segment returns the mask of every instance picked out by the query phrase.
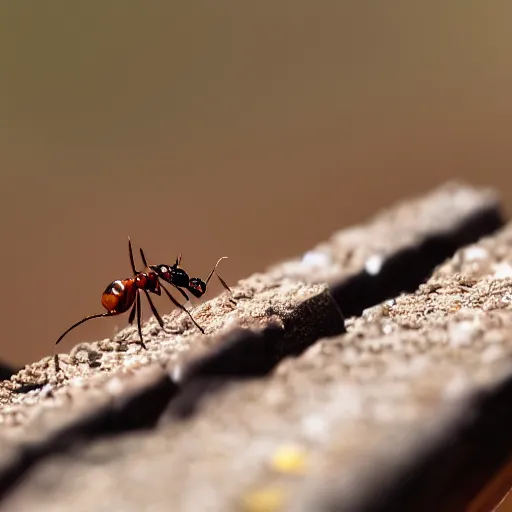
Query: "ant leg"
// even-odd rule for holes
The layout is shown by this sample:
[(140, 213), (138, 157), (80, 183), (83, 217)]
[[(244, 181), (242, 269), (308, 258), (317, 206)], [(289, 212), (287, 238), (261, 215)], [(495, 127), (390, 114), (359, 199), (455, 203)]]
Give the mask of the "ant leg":
[(148, 349), (147, 348), (143, 340), (141, 325), (141, 307), (140, 292), (137, 292), (137, 299), (136, 303), (137, 315), (137, 320), (138, 332), (140, 337), (140, 341), (139, 343), (144, 349)]
[(134, 276), (137, 272), (135, 266), (133, 254), (132, 246), (130, 237), (128, 237), (129, 254), (131, 266)]
[(231, 290), (227, 284), (220, 276), (216, 271), (216, 269), (218, 265), (223, 259), (227, 259), (227, 257), (221, 257), (216, 264), (210, 273), (207, 279), (206, 280), (206, 284), (208, 284), (209, 280), (210, 280), (214, 272), (219, 280), (226, 290), (228, 290), (231, 294)]
[(160, 284), (162, 288), (173, 303), (176, 306), (187, 313), (190, 318), (194, 324), (203, 334), (205, 333), (202, 327), (195, 321), (190, 312), (175, 299), (163, 284)]
[(90, 315), (77, 322), (67, 329), (58, 339), (55, 343), (54, 350), (54, 362), (56, 371), (58, 372), (60, 371), (60, 367), (58, 355), (56, 352), (56, 347), (60, 342), (71, 330), (85, 322), (92, 319), (97, 318), (111, 316), (115, 315), (117, 313), (106, 312), (106, 313)]
[(180, 292), (183, 297), (184, 297), (187, 302), (190, 300), (188, 296), (185, 291), (180, 288), (172, 283), (171, 284), (176, 290)]
[(144, 292), (150, 305), (151, 309), (161, 328), (166, 332), (165, 326), (163, 320), (159, 314), (152, 300), (147, 291), (148, 290), (144, 290)]
[[(145, 267), (149, 267), (144, 252), (142, 248), (140, 248), (140, 254)], [(181, 261), (181, 254), (180, 254), (176, 261), (175, 265), (178, 266), (180, 261)]]
[(131, 310), (130, 313), (128, 321), (128, 322), (130, 326), (133, 322), (135, 317), (136, 309), (136, 301), (133, 305)]
[[(167, 332), (165, 328), (164, 323), (152, 301), (147, 291), (144, 290), (149, 303), (152, 310), (153, 314), (159, 323), (162, 329)], [(143, 263), (145, 267), (149, 267), (144, 252), (142, 248), (140, 248), (140, 253)], [(173, 285), (177, 288), (187, 301), (190, 300), (185, 292)], [(166, 289), (165, 291), (169, 296), (169, 293)], [(174, 302), (174, 298), (170, 299)], [(182, 307), (180, 304), (179, 306), (181, 309)], [(160, 286), (163, 287), (161, 284), (160, 282)], [(181, 254), (180, 257), (181, 260)]]
[(145, 267), (149, 267), (149, 265), (148, 264), (142, 248), (140, 248), (140, 253), (143, 263)]
[(55, 343), (55, 345), (59, 344), (66, 334), (70, 332), (71, 330), (85, 322), (94, 318), (98, 318), (102, 317), (111, 316), (115, 315), (117, 313), (106, 312), (106, 313), (90, 315), (77, 322), (67, 329), (58, 339)]

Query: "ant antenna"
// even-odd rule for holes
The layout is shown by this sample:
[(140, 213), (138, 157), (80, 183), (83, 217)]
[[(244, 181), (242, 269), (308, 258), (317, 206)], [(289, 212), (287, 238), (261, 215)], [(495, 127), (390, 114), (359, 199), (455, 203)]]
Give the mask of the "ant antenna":
[(229, 257), (224, 256), (219, 259), (206, 280), (207, 285), (214, 272), (221, 283), (224, 287), (226, 289), (230, 292), (231, 292), (231, 290), (227, 284), (219, 275), (216, 271), (217, 267), (219, 264), (223, 259), (227, 259)]

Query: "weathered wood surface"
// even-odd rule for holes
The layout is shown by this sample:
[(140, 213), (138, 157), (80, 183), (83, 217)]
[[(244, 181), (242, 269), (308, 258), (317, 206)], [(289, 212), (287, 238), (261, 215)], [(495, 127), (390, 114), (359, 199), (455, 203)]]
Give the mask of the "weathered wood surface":
[[(207, 329), (208, 336), (196, 336), (185, 317), (174, 313), (165, 320), (178, 331), (173, 337), (160, 331), (153, 318), (143, 332), (152, 339), (147, 352), (127, 343), (136, 333), (127, 328), (114, 339), (77, 346), (69, 356), (62, 356), (61, 371), (56, 373), (51, 357), (33, 364), (0, 386), (0, 438), (3, 442), (0, 481), (6, 510), (68, 510), (71, 502), (77, 510), (210, 510), (353, 510), (387, 504), (403, 505), (411, 489), (422, 489), (425, 504), (435, 496), (448, 500), (444, 487), (453, 477), (449, 470), (426, 487), (423, 458), (434, 453), (470, 419), (495, 418), (501, 409), (482, 416), (479, 405), (509, 391), (505, 384), (512, 366), (507, 341), (511, 332), (512, 228), (459, 253), (414, 294), (401, 296), (348, 321), (345, 336), (342, 317), (325, 284), (343, 311), (354, 312), (405, 289), (414, 289), (434, 266), (459, 247), (495, 230), (501, 224), (498, 202), (494, 193), (451, 184), (423, 198), (389, 209), (365, 225), (342, 232), (297, 260), (286, 262), (237, 284), (233, 303), (226, 293), (194, 310), (194, 315)], [(464, 443), (457, 458), (445, 451), (434, 460), (447, 468), (471, 458)], [(404, 469), (417, 471), (408, 487), (402, 485)], [(28, 383), (47, 384), (29, 393), (16, 392)], [(500, 454), (509, 448), (493, 424)], [(297, 354), (323, 337), (300, 357), (279, 363), (284, 356)], [(485, 475), (501, 461), (495, 453), (488, 461)], [(153, 428), (124, 435), (120, 431), (142, 427)], [(277, 364), (275, 371), (263, 379), (246, 379), (268, 373)], [(113, 437), (94, 439), (107, 433), (118, 433)]]

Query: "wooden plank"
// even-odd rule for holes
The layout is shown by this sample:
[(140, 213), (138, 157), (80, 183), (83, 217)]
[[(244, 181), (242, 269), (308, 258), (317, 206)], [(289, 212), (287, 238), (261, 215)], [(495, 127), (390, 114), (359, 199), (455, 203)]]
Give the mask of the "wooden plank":
[[(10, 491), (23, 475), (25, 483), (5, 502), (6, 510), (21, 506), (23, 510), (58, 510), (72, 499), (78, 511), (94, 502), (94, 508), (138, 510), (146, 503), (155, 501), (166, 508), (171, 500), (176, 510), (202, 510), (202, 496), (190, 482), (205, 490), (189, 464), (194, 459), (197, 468), (209, 467), (207, 488), (217, 495), (223, 511), (247, 502), (250, 485), (284, 479), (293, 487), (286, 474), (277, 476), (256, 456), (244, 457), (245, 447), (260, 444), (275, 421), (283, 440), (296, 434), (298, 416), (329, 415), (326, 406), (342, 412), (329, 425), (353, 439), (352, 451), (363, 442), (364, 450), (374, 449), (371, 465), (385, 456), (377, 448), (389, 446), (381, 435), (402, 434), (400, 452), (405, 458), (411, 439), (394, 424), (392, 430), (381, 424), (375, 432), (366, 424), (341, 423), (346, 405), (337, 393), (352, 390), (345, 398), (377, 408), (393, 397), (378, 394), (394, 387), (377, 372), (384, 362), (373, 358), (374, 330), (384, 333), (390, 324), (364, 316), (345, 337), (321, 342), (294, 362), (281, 363), (274, 377), (234, 386), (233, 379), (260, 376), (271, 370), (284, 356), (297, 354), (323, 336), (340, 334), (344, 324), (325, 284), (316, 284), (330, 274), (329, 284), (339, 303), (358, 304), (357, 308), (420, 281), (444, 253), (495, 229), (501, 223), (496, 197), (490, 192), (452, 185), (423, 198), (401, 205), (370, 222), (367, 227), (340, 233), (322, 249), (316, 248), (298, 260), (275, 266), (267, 273), (253, 276), (235, 286), (236, 306), (224, 295), (197, 308), (195, 315), (211, 335), (199, 338), (178, 314), (165, 319), (179, 328), (173, 337), (160, 332), (153, 320), (144, 329), (152, 339), (148, 353), (126, 343), (136, 334), (128, 328), (114, 340), (82, 344), (61, 359), (64, 378), (57, 378), (48, 358), (26, 368), (0, 387), (2, 429), (0, 434), (7, 443), (0, 483), (4, 492)], [(346, 340), (369, 343), (365, 353), (375, 366), (348, 365)], [(448, 385), (440, 378), (453, 369), (453, 361), (446, 356), (447, 367), (436, 364), (418, 379), (428, 390), (433, 373), (439, 372), (438, 391)], [(314, 479), (304, 487), (300, 481), (294, 492), (300, 501), (317, 500), (321, 494), (311, 486)], [(155, 431), (94, 441), (98, 436), (158, 425)], [(288, 391), (293, 398), (288, 411), (274, 410), (271, 402)], [(79, 459), (52, 457), (87, 440)], [(400, 300), (394, 305), (384, 305), (382, 310), (411, 322), (415, 317), (400, 312)], [(453, 325), (447, 324), (423, 338), (415, 338), (420, 345), (430, 343)], [(433, 410), (416, 406), (419, 432)], [(310, 263), (324, 250), (330, 253), (326, 269)], [(445, 284), (454, 288), (471, 287), (470, 281), (459, 281), (451, 273)], [(313, 459), (334, 465), (328, 451), (312, 451)], [(411, 343), (398, 320), (395, 343)], [(445, 403), (437, 395), (435, 415), (445, 420)], [(412, 428), (411, 419), (399, 415), (412, 404), (398, 401), (399, 418)], [(17, 393), (24, 384), (46, 384), (28, 393)], [(145, 484), (141, 487), (131, 485), (134, 467)], [(392, 353), (386, 363), (403, 369), (403, 362)], [(101, 476), (92, 461), (99, 449), (102, 455)], [(227, 434), (230, 448), (219, 458), (218, 450)], [(363, 386), (359, 381), (369, 369), (377, 373)], [(285, 451), (278, 463), (288, 467), (290, 454)], [(449, 410), (462, 408), (462, 404), (449, 402)], [(488, 298), (484, 289), (477, 289), (481, 300)], [(500, 374), (502, 367), (493, 367), (493, 377)], [(487, 378), (470, 365), (472, 374)], [(292, 451), (291, 458), (299, 461), (302, 456)], [(235, 462), (239, 469), (233, 473), (229, 462)], [(166, 479), (149, 477), (153, 474), (166, 474)], [(356, 379), (345, 371), (349, 368), (357, 374)], [(89, 482), (78, 490), (76, 482)], [(422, 450), (428, 445), (426, 437), (421, 443)], [(428, 301), (417, 309), (432, 307)], [(407, 388), (412, 376), (401, 384)], [(433, 306), (447, 309), (440, 301)], [(199, 449), (199, 459), (190, 456)], [(247, 438), (246, 424), (252, 424)], [(79, 495), (83, 489), (89, 498)]]

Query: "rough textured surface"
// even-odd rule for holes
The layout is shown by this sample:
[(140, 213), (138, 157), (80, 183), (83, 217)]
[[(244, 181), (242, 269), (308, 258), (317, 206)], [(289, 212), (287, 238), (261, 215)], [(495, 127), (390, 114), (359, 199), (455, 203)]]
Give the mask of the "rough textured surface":
[[(42, 497), (57, 494), (59, 504), (74, 495), (79, 511), (92, 506), (86, 497), (102, 493), (106, 500), (94, 505), (96, 509), (138, 510), (149, 501), (163, 506), (172, 501), (174, 510), (236, 510), (238, 505), (249, 510), (280, 510), (287, 504), (294, 510), (325, 510), (330, 499), (350, 510), (368, 488), (367, 479), (380, 479), (384, 468), (400, 464), (412, 449), (421, 451), (468, 408), (467, 400), (472, 392), (495, 388), (512, 370), (512, 277), (496, 279), (496, 271), (503, 272), (512, 262), (512, 225), (495, 241), (464, 249), (414, 295), (407, 295), (367, 311), (363, 318), (351, 320), (347, 336), (320, 341), (299, 358), (281, 363), (272, 377), (258, 382), (238, 385), (205, 401), (200, 415), (185, 424), (163, 421), (157, 432), (137, 435), (95, 445), (67, 461), (57, 460), (46, 463), (32, 482), (33, 509), (42, 510)], [(12, 510), (27, 504), (25, 493), (11, 502)], [(330, 494), (328, 475), (334, 475), (336, 493)], [(144, 479), (149, 474), (165, 474), (165, 478)], [(466, 271), (464, 276), (450, 272), (455, 269)], [(257, 505), (264, 500), (278, 505)], [(48, 498), (47, 507), (51, 509), (53, 500)], [(53, 493), (46, 494), (49, 485)]]
[[(170, 336), (160, 330), (153, 318), (144, 328), (144, 334), (153, 336), (147, 351), (128, 341), (137, 335), (131, 327), (119, 333), (118, 341), (104, 341), (77, 345), (69, 356), (60, 356), (60, 371), (56, 372), (53, 358), (47, 358), (25, 368), (10, 380), (0, 384), (2, 407), (0, 411), (0, 438), (3, 442), (0, 469), (0, 492), (4, 492), (33, 464), (50, 453), (68, 449), (70, 445), (100, 435), (153, 425), (163, 408), (193, 376), (214, 375), (231, 378), (239, 374), (241, 367), (246, 375), (257, 375), (267, 372), (286, 354), (298, 353), (321, 336), (343, 332), (343, 320), (325, 285), (306, 285), (285, 280), (277, 281), (257, 274), (234, 287), (235, 303), (225, 294), (200, 306), (193, 312), (208, 334), (203, 336), (192, 331), (185, 316), (174, 314), (165, 319), (169, 325), (178, 325), (180, 334)], [(25, 393), (18, 392), (29, 383), (38, 383), (44, 386)]]
[[(461, 250), (413, 294), (402, 296), (366, 311), (361, 318), (349, 319), (345, 336), (320, 340), (299, 357), (282, 362), (270, 376), (255, 381), (234, 383), (202, 399), (200, 413), (182, 422), (175, 419), (181, 403), (204, 386), (215, 388), (217, 381), (196, 377), (159, 420), (156, 429), (93, 442), (83, 448), (43, 461), (30, 478), (5, 504), (6, 510), (67, 510), (71, 502), (76, 510), (169, 510), (192, 511), (243, 510), (251, 512), (374, 509), (393, 497), (390, 490), (400, 488), (401, 479), (448, 436), (482, 416), (477, 398), (495, 392), (512, 376), (512, 224), (495, 237)], [(424, 497), (441, 495), (442, 487), (430, 487)], [(505, 416), (501, 427), (512, 425), (512, 416)]]
[[(50, 402), (54, 403), (60, 388), (67, 394), (79, 389), (101, 387), (116, 371), (121, 375), (152, 364), (166, 367), (178, 383), (187, 371), (188, 366), (223, 345), (225, 338), (235, 331), (248, 330), (259, 331), (272, 325), (283, 330), (301, 328), (301, 339), (307, 340), (318, 336), (318, 332), (311, 333), (306, 330), (325, 329), (317, 323), (318, 319), (326, 321), (325, 328), (332, 331), (343, 329), (342, 318), (334, 306), (325, 285), (308, 286), (283, 280), (271, 280), (261, 275), (256, 275), (234, 288), (235, 304), (227, 293), (194, 309), (194, 316), (205, 330), (206, 336), (197, 332), (186, 315), (176, 312), (164, 318), (166, 323), (176, 334), (170, 335), (161, 330), (154, 317), (143, 327), (143, 334), (148, 339), (146, 351), (133, 341), (139, 338), (135, 327), (127, 327), (112, 340), (78, 344), (69, 354), (60, 354), (59, 359), (60, 371), (56, 371), (54, 359), (50, 357), (25, 367), (8, 381), (0, 383), (0, 425), (18, 425), (31, 411), (30, 406), (51, 395)], [(309, 306), (316, 314), (299, 315), (297, 310)], [(25, 393), (19, 391), (32, 385), (45, 386)], [(301, 348), (308, 346), (306, 340)]]
[[(238, 367), (240, 374), (263, 373), (271, 367), (269, 360), (275, 361), (284, 355), (298, 352), (314, 340), (314, 335), (306, 333), (292, 339), (288, 335), (286, 347), (272, 355), (254, 353), (250, 343), (245, 343), (251, 356), (241, 360), (239, 352), (233, 348), (237, 340), (225, 340), (237, 328), (256, 328), (269, 325), (282, 326), (284, 317), (290, 319), (290, 311), (296, 306), (294, 293), (303, 289), (297, 282), (319, 283), (328, 280), (342, 303), (360, 304), (358, 297), (362, 295), (373, 304), (377, 302), (377, 297), (390, 295), (398, 284), (380, 280), (391, 263), (404, 251), (413, 256), (407, 274), (422, 274), (434, 268), (433, 253), (438, 257), (464, 242), (461, 238), (477, 238), (482, 230), (492, 231), (501, 223), (498, 198), (492, 190), (474, 188), (459, 184), (448, 184), (421, 198), (402, 203), (378, 215), (367, 224), (339, 232), (328, 242), (310, 251), (302, 258), (280, 264), (265, 274), (258, 274), (240, 283), (233, 296), (236, 303), (226, 294), (195, 309), (194, 316), (206, 329), (208, 336), (199, 336), (186, 315), (175, 313), (165, 318), (173, 337), (162, 331), (153, 317), (143, 328), (144, 337), (150, 340), (147, 352), (129, 341), (138, 338), (134, 327), (123, 330), (112, 339), (76, 345), (71, 352), (60, 356), (60, 372), (56, 372), (53, 358), (47, 358), (26, 367), (0, 386), (0, 425), (21, 425), (33, 412), (29, 406), (43, 398), (50, 404), (60, 403), (57, 394), (67, 395), (75, 389), (102, 387), (114, 372), (127, 373), (150, 364), (163, 365), (172, 371), (172, 379), (179, 382), (185, 371), (195, 367), (199, 355), (210, 354), (205, 371), (234, 371)], [(220, 347), (226, 347), (223, 358), (231, 369), (212, 368), (212, 358)], [(369, 286), (363, 278), (371, 274), (378, 280)], [(424, 243), (428, 240), (437, 240), (436, 251)], [(440, 233), (445, 233), (448, 241), (440, 242)], [(298, 329), (298, 319), (302, 314), (293, 318)], [(329, 332), (335, 331), (339, 327), (328, 327)], [(327, 318), (332, 313), (328, 306)]]
[[(366, 226), (343, 232), (296, 262), (288, 262), (243, 281), (234, 290), (234, 302), (227, 293), (194, 309), (194, 317), (206, 328), (207, 336), (198, 336), (186, 316), (175, 313), (165, 319), (172, 335), (162, 332), (153, 318), (144, 328), (149, 350), (129, 342), (136, 338), (135, 328), (125, 329), (112, 340), (77, 345), (69, 355), (61, 355), (58, 372), (51, 357), (30, 365), (0, 386), (0, 438), (3, 442), (0, 469), (0, 492), (5, 493), (39, 461), (23, 490), (13, 495), (6, 508), (65, 510), (71, 501), (76, 509), (138, 510), (151, 503), (154, 510), (168, 510), (171, 501), (175, 510), (281, 510), (293, 496), (299, 497), (295, 507), (323, 496), (315, 484), (334, 468), (349, 482), (358, 477), (366, 453), (369, 465), (388, 458), (387, 441), (401, 442), (393, 454), (407, 451), (407, 432), (434, 432), (426, 421), (434, 409), (436, 418), (446, 421), (443, 411), (461, 403), (457, 394), (445, 400), (443, 368), (454, 370), (450, 353), (436, 352), (438, 338), (457, 339), (457, 328), (444, 317), (461, 313), (452, 302), (419, 294), (417, 299), (402, 298), (351, 322), (348, 336), (321, 342), (295, 361), (282, 363), (271, 378), (229, 386), (236, 377), (265, 376), (284, 356), (299, 354), (320, 337), (342, 333), (344, 322), (325, 284), (314, 284), (327, 278), (339, 304), (350, 311), (419, 283), (438, 261), (457, 247), (497, 228), (501, 221), (496, 196), (489, 192), (451, 184), (420, 200), (409, 202), (383, 213)], [(439, 287), (434, 278), (423, 290), (455, 289), (476, 287), (475, 277), (456, 277), (449, 268)], [(470, 308), (505, 297), (501, 288), (490, 292), (484, 286)], [(119, 432), (157, 425), (156, 430), (121, 436)], [(410, 384), (417, 381), (428, 390), (415, 395)], [(409, 365), (409, 359), (425, 355), (427, 362)], [(420, 318), (426, 307), (439, 317)], [(184, 422), (177, 418), (195, 411), (199, 413)], [(92, 440), (108, 433), (117, 433), (115, 438)], [(477, 383), (496, 382), (481, 376)], [(390, 414), (396, 412), (396, 423), (390, 422)], [(342, 445), (342, 461), (335, 448)], [(453, 352), (461, 357), (458, 345)], [(435, 366), (437, 356), (443, 364)]]

